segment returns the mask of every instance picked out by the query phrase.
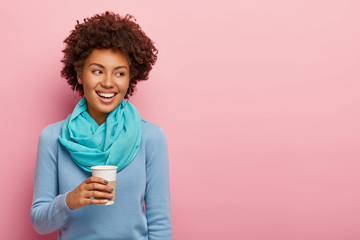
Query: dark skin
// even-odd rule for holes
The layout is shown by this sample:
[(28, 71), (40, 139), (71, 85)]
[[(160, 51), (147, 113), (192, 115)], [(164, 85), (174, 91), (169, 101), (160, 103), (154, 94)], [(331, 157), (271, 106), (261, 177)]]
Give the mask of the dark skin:
[[(129, 71), (130, 65), (125, 54), (118, 50), (108, 49), (95, 49), (85, 61), (83, 69), (77, 69), (78, 84), (82, 84), (84, 91), (84, 95), (86, 98), (88, 114), (97, 122), (99, 126), (105, 122), (108, 114), (118, 106), (124, 98), (128, 89), (130, 81), (130, 76)], [(114, 94), (114, 96), (105, 100), (98, 95), (103, 93)]]
[[(90, 177), (83, 182), (76, 188), (72, 191), (67, 194), (66, 199), (66, 203), (69, 208), (74, 209), (78, 209), (82, 207), (87, 205), (98, 204), (106, 204), (108, 200), (114, 196), (111, 194), (113, 190), (108, 186), (106, 181), (102, 178), (96, 177)], [(97, 198), (98, 199), (89, 198), (91, 197)]]
[[(86, 96), (88, 112), (93, 119), (97, 122), (99, 126), (104, 123), (109, 113), (115, 109), (120, 103), (123, 100), (129, 86), (129, 64), (125, 55), (118, 50), (106, 49), (95, 49), (86, 60), (83, 69), (78, 69), (78, 80), (80, 84), (83, 84), (85, 98)], [(72, 191), (67, 194), (66, 199), (67, 206), (72, 209), (77, 209), (87, 205), (96, 204), (106, 204), (108, 200), (112, 198), (112, 191), (104, 179), (96, 177), (91, 177), (87, 179)], [(111, 101), (107, 102), (101, 99), (98, 93), (106, 93), (114, 93)]]

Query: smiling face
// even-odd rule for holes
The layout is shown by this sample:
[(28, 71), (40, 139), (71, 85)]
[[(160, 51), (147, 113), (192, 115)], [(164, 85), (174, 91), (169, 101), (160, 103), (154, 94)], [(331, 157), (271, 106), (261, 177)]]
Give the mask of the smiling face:
[(83, 84), (84, 94), (86, 98), (88, 111), (91, 117), (100, 125), (104, 123), (109, 113), (117, 107), (123, 99), (129, 86), (130, 78), (130, 74), (129, 63), (126, 56), (119, 50), (107, 49), (95, 49), (85, 61), (82, 71), (77, 71), (78, 80), (79, 84)]

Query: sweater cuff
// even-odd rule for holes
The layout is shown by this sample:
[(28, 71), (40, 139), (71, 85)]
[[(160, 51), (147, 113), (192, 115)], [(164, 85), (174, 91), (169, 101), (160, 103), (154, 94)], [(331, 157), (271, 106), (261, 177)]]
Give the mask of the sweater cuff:
[(69, 208), (67, 204), (66, 203), (66, 198), (67, 194), (71, 191), (67, 192), (66, 193), (59, 196), (60, 197), (59, 201), (63, 203), (63, 206), (66, 214), (69, 215), (70, 215), (73, 210), (74, 212), (74, 209)]

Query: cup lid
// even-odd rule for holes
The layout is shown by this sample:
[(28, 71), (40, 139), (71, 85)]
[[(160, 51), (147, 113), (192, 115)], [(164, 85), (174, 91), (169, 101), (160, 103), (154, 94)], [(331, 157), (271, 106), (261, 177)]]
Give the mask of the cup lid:
[(90, 168), (93, 170), (115, 170), (119, 167), (116, 166), (108, 165), (100, 165), (98, 166), (94, 166)]

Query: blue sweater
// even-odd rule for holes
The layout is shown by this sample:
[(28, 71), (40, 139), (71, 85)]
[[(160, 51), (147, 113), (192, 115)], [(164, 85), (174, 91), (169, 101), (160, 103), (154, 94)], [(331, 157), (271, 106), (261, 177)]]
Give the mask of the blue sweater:
[(34, 181), (34, 194), (31, 212), (31, 218), (33, 226), (38, 233), (44, 234), (59, 230), (58, 239), (83, 240), (104, 239), (145, 240), (172, 240), (172, 235), (170, 211), (170, 204), (168, 162), (168, 156), (166, 138), (162, 128), (142, 119), (142, 137), (139, 151), (131, 163), (117, 174), (117, 181), (115, 201), (114, 205), (105, 206), (97, 205), (90, 205), (74, 210), (70, 209), (66, 204), (65, 199), (68, 192), (73, 190), (92, 174), (84, 171), (74, 163), (66, 149), (58, 141), (64, 121), (47, 126), (40, 135)]

